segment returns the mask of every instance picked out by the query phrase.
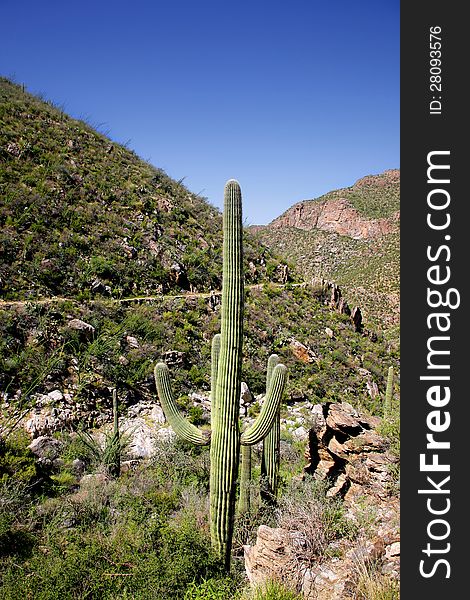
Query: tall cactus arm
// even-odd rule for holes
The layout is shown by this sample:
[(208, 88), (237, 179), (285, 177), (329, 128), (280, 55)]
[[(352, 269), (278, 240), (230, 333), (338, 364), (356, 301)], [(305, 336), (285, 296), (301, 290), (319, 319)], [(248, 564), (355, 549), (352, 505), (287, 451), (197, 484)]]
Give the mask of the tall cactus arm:
[(238, 510), (240, 514), (249, 513), (251, 505), (251, 481), (252, 461), (251, 446), (241, 446), (241, 467), (240, 490), (238, 505)]
[(252, 445), (256, 444), (265, 438), (272, 426), (278, 410), (284, 390), (287, 378), (287, 370), (284, 364), (277, 364), (273, 370), (270, 385), (261, 411), (253, 425), (241, 436), (241, 445)]
[(207, 445), (210, 440), (209, 432), (204, 432), (200, 430), (184, 418), (180, 413), (172, 392), (169, 371), (166, 363), (158, 363), (154, 369), (154, 373), (157, 391), (166, 418), (177, 435), (186, 441), (198, 445)]
[(276, 354), (271, 354), (268, 360), (267, 366), (266, 387), (266, 393), (269, 393), (268, 392), (272, 377), (272, 373), (276, 365), (280, 363), (280, 359), (278, 355)]
[(280, 459), (280, 426), (279, 409), (274, 421), (271, 430), (263, 441), (263, 450), (261, 466), (261, 476), (262, 480), (260, 492), (262, 498), (265, 502), (272, 503), (276, 501), (278, 486)]
[[(266, 436), (263, 441), (263, 448), (261, 466), (262, 483), (260, 492), (263, 499), (267, 502), (273, 503), (277, 495), (278, 481), (280, 461), (280, 405), (276, 413), (272, 427)], [(268, 362), (266, 389), (269, 390), (273, 367), (281, 361), (277, 355), (271, 355)]]

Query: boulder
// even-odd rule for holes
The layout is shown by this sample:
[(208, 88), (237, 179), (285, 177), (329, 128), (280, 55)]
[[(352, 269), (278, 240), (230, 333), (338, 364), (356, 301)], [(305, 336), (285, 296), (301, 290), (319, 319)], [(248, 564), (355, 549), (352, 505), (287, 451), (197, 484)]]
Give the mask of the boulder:
[(28, 447), (35, 456), (42, 461), (52, 461), (58, 458), (62, 445), (59, 440), (50, 437), (44, 436), (39, 436), (31, 442)]
[(300, 361), (308, 364), (313, 363), (316, 359), (314, 352), (309, 348), (297, 340), (293, 338), (290, 341), (289, 346), (291, 350), (293, 355)]
[(95, 328), (90, 324), (86, 323), (86, 322), (79, 319), (71, 319), (67, 324), (68, 328), (73, 330), (78, 331), (84, 335), (84, 336), (89, 338), (93, 337), (94, 331), (95, 333)]
[(304, 471), (319, 480), (329, 480), (325, 501), (335, 496), (343, 503), (346, 518), (358, 527), (358, 535), (352, 539), (346, 537), (333, 541), (330, 548), (340, 550), (338, 557), (324, 552), (319, 558), (298, 552), (303, 532), (259, 526), (255, 545), (244, 547), (246, 571), (251, 585), (258, 585), (270, 579), (288, 582), (308, 600), (352, 600), (357, 597), (358, 565), (374, 564), (379, 574), (398, 580), (400, 551), (399, 520), (399, 498), (390, 494), (392, 480), (390, 467), (397, 460), (388, 450), (386, 441), (375, 430), (381, 419), (362, 414), (347, 403), (329, 403), (312, 407), (313, 424), (308, 433), (307, 464)]

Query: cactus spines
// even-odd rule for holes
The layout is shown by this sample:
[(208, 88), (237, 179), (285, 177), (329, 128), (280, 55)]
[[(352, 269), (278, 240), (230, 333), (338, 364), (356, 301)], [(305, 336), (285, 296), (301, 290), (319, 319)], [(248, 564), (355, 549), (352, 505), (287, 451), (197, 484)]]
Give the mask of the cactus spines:
[[(239, 424), (243, 330), (244, 288), (243, 273), (243, 238), (241, 192), (238, 182), (231, 180), (225, 185), (223, 224), (223, 274), (221, 316), (221, 333), (214, 336), (212, 344), (211, 372), (210, 499), (211, 539), (214, 547), (229, 570), (235, 511), (235, 498), (239, 464), (240, 444), (250, 446), (262, 440), (271, 427), (277, 413), (286, 380), (286, 367), (273, 361), (268, 365), (269, 381), (266, 398), (260, 414), (254, 424), (241, 436)], [(210, 437), (184, 419), (179, 413), (171, 391), (168, 367), (160, 362), (155, 368), (155, 377), (158, 394), (167, 419), (177, 434), (196, 444), (208, 443)]]
[(394, 371), (393, 366), (390, 366), (388, 370), (387, 382), (386, 389), (385, 399), (384, 414), (385, 418), (390, 417), (392, 408), (393, 384), (394, 375)]

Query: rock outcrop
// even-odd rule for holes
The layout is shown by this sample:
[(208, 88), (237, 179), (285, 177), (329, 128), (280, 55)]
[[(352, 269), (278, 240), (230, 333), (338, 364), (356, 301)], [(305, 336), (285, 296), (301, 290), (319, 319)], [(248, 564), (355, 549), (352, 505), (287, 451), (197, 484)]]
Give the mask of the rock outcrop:
[(370, 239), (397, 231), (398, 214), (391, 219), (368, 219), (364, 217), (344, 198), (336, 198), (323, 201), (316, 201), (312, 200), (299, 202), (282, 215), (270, 223), (270, 227), (276, 228), (289, 227), (294, 227), (305, 230), (318, 229), (343, 235), (356, 239)]
[(386, 440), (376, 431), (381, 419), (362, 414), (346, 403), (329, 403), (312, 407), (313, 425), (309, 432), (305, 472), (315, 479), (329, 481), (325, 500), (334, 497), (341, 498), (347, 518), (357, 527), (357, 535), (352, 539), (341, 539), (336, 546), (338, 556), (324, 555), (313, 561), (299, 559), (299, 547), (302, 543), (301, 532), (261, 525), (258, 530), (256, 544), (244, 547), (246, 572), (251, 583), (256, 585), (272, 579), (288, 582), (310, 600), (339, 600), (355, 598), (359, 579), (364, 570), (374, 564), (376, 577), (389, 578), (397, 582), (399, 575), (400, 541), (399, 530), (399, 498), (392, 492), (393, 480), (390, 468), (397, 460), (388, 450)]
[[(269, 227), (278, 228), (293, 227), (304, 230), (317, 229), (350, 237), (354, 239), (371, 239), (391, 233), (398, 230), (399, 212), (394, 213), (390, 218), (384, 218), (370, 219), (360, 214), (347, 198), (341, 196), (342, 190), (338, 190), (334, 196), (326, 199), (308, 200), (298, 202), (269, 224)], [(368, 186), (393, 185), (399, 185), (399, 170), (390, 170), (379, 176), (366, 176), (355, 183), (352, 189), (360, 193), (361, 189)]]

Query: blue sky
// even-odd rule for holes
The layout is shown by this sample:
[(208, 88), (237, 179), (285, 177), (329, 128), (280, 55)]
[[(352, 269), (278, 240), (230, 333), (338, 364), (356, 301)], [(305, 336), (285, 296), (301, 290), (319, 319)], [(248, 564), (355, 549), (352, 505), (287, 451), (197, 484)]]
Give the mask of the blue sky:
[(238, 0), (234, 2), (195, 0), (73, 1), (1, 0), (0, 73), (59, 104), (73, 117), (84, 118), (118, 142), (126, 143), (139, 155), (177, 179), (183, 179), (189, 190), (206, 196), (213, 205), (221, 206), (224, 181), (236, 177), (242, 186), (246, 224), (266, 224), (296, 202), (353, 184), (360, 177), (399, 167), (399, 1), (301, 0)]

